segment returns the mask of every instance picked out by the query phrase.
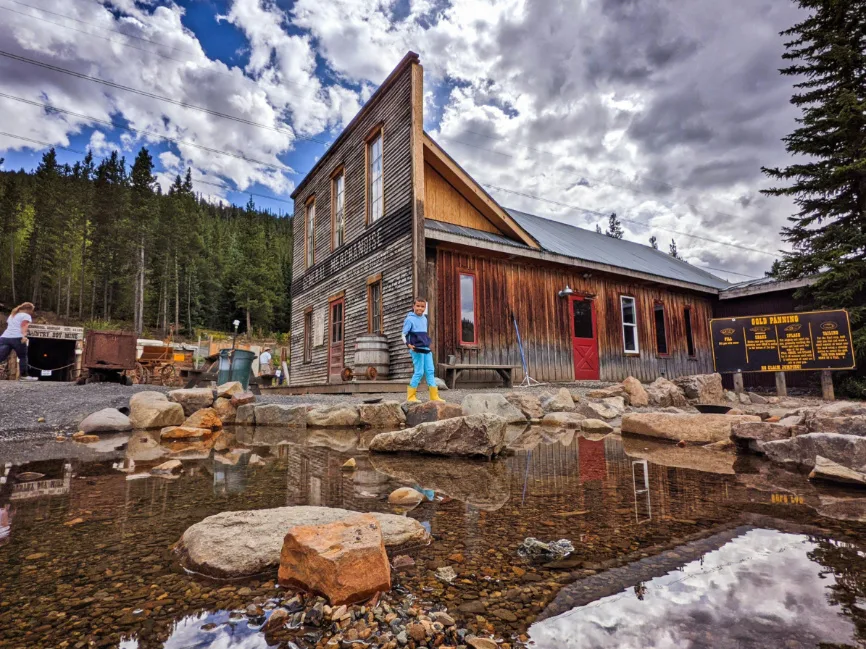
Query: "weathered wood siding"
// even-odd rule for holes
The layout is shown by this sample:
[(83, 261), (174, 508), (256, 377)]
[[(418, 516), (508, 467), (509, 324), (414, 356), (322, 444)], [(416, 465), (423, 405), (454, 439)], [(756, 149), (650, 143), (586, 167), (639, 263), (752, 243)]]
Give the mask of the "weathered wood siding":
[[(411, 374), (410, 361), (399, 336), (404, 316), (410, 310), (413, 288), (413, 163), (411, 138), (412, 120), (412, 83), (413, 65), (407, 65), (381, 95), (373, 98), (355, 124), (351, 124), (342, 140), (332, 148), (295, 196), (292, 332), (292, 364), (289, 381), (293, 385), (320, 384), (328, 381), (327, 309), (329, 297), (344, 291), (345, 311), (344, 366), (353, 366), (355, 337), (367, 333), (367, 278), (381, 273), (384, 327), (390, 345), (392, 374), (401, 377)], [(376, 223), (366, 224), (366, 138), (377, 125), (381, 125), (383, 134), (384, 214)], [(331, 251), (331, 175), (341, 165), (345, 174), (345, 207), (346, 221), (345, 242), (338, 250)], [(325, 345), (312, 347), (312, 363), (303, 363), (304, 325), (305, 313), (311, 306), (316, 314), (325, 313)], [(313, 195), (316, 204), (315, 225), (315, 264), (305, 269), (305, 204)]]
[[(459, 362), (476, 362), (520, 365), (520, 355), (510, 314), (513, 310), (519, 326), (530, 374), (540, 381), (573, 381), (574, 372), (569, 301), (556, 295), (568, 284), (576, 291), (596, 295), (595, 302), (601, 380), (621, 380), (630, 375), (648, 383), (661, 376), (672, 377), (713, 371), (708, 322), (711, 314), (711, 302), (709, 297), (594, 272), (585, 280), (580, 269), (554, 265), (544, 265), (483, 254), (481, 249), (470, 251), (441, 247), (427, 251), (428, 259), (435, 257), (435, 266), (428, 263), (428, 273), (435, 273), (436, 308), (433, 314), (437, 363), (444, 362), (448, 355), (455, 355)], [(459, 274), (462, 269), (476, 273), (478, 347), (461, 347), (458, 341)], [(628, 295), (636, 298), (640, 355), (624, 355), (620, 309), (620, 295)], [(663, 302), (666, 310), (669, 356), (657, 355), (653, 308), (655, 301)], [(696, 356), (688, 356), (683, 311), (690, 306)], [(495, 380), (494, 375), (478, 372), (470, 380)]]
[(425, 163), (424, 167), (425, 183), (425, 217), (428, 219), (446, 222), (492, 233), (503, 234), (468, 201), (441, 175), (429, 164)]

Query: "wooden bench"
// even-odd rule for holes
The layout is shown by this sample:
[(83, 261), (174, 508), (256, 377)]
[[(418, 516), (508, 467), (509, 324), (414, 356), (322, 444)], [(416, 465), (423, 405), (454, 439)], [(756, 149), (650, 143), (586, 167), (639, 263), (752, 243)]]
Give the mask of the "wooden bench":
[(472, 364), (443, 364), (442, 367), (445, 371), (445, 383), (451, 389), (455, 389), (458, 378), (464, 371), (483, 370), (491, 370), (497, 372), (502, 379), (504, 387), (509, 388), (513, 387), (513, 371), (521, 366), (514, 365), (473, 364)]

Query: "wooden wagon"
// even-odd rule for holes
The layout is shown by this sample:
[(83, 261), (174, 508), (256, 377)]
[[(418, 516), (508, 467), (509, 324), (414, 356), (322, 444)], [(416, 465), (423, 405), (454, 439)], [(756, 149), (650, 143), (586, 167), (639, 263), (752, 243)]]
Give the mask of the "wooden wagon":
[(193, 368), (193, 351), (174, 348), (168, 345), (163, 346), (147, 345), (142, 348), (141, 354), (137, 361), (134, 372), (135, 383), (146, 384), (177, 385), (181, 380), (181, 371)]

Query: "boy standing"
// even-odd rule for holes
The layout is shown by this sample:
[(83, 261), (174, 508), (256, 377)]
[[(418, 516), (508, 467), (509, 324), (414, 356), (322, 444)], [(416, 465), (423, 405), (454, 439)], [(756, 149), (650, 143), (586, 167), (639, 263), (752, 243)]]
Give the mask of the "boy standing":
[(416, 296), (413, 306), (413, 310), (406, 317), (402, 331), (402, 337), (410, 351), (413, 363), (414, 372), (407, 390), (407, 401), (411, 403), (417, 403), (417, 389), (423, 375), (427, 382), (431, 401), (443, 401), (439, 396), (435, 381), (433, 357), (430, 347), (430, 339), (428, 333), (428, 320), (425, 314), (427, 306), (426, 299)]

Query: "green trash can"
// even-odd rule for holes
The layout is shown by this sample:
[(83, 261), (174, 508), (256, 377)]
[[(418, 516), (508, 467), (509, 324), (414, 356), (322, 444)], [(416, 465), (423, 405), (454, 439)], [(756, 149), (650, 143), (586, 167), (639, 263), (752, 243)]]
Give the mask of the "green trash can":
[[(237, 349), (233, 350), (225, 349), (219, 351), (218, 382), (219, 386), (230, 381), (239, 381), (242, 385), (244, 389), (248, 388), (252, 364), (257, 354), (250, 351)], [(230, 358), (233, 352), (235, 359)]]

